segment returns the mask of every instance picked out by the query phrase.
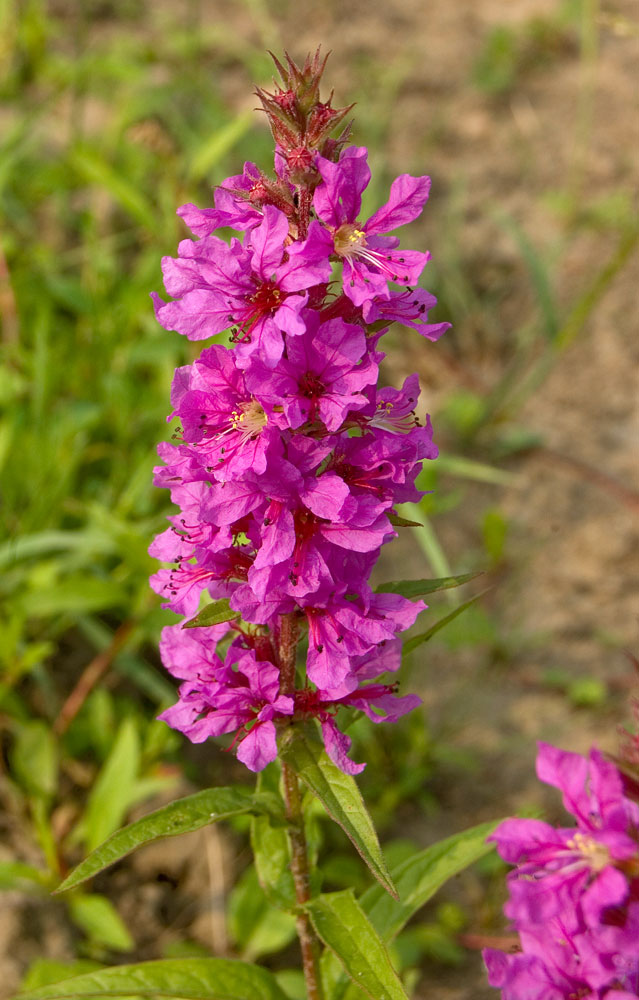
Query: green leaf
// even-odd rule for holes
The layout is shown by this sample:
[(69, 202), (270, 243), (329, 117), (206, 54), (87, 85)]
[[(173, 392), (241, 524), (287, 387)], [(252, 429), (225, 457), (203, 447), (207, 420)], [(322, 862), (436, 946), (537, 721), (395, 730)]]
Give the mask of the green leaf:
[(502, 560), (508, 531), (508, 522), (499, 509), (491, 508), (484, 512), (481, 525), (484, 547), (494, 566)]
[(242, 958), (248, 961), (253, 961), (264, 955), (280, 951), (294, 940), (296, 933), (296, 918), (291, 914), (275, 908), (271, 906), (259, 884), (255, 868), (252, 864), (244, 872), (230, 894), (228, 912), (230, 934)]
[(376, 886), (372, 886), (364, 892), (360, 899), (360, 905), (384, 940), (388, 941), (398, 933), (414, 913), (428, 902), (433, 895), (451, 878), (493, 850), (495, 845), (485, 843), (486, 839), (494, 830), (500, 821), (491, 821), (451, 836), (417, 853), (393, 869), (393, 877), (399, 891), (399, 900), (392, 900)]
[(449, 562), (438, 538), (431, 520), (427, 515), (421, 505), (416, 503), (407, 503), (402, 505), (403, 509), (414, 516), (415, 524), (418, 528), (413, 537), (424, 553), (433, 572), (442, 577), (452, 575)]
[(36, 888), (42, 889), (50, 881), (48, 873), (26, 863), (17, 861), (0, 861), (0, 891), (5, 890), (17, 889), (21, 891), (26, 891)]
[(322, 803), (333, 820), (341, 826), (377, 880), (391, 896), (396, 896), (396, 891), (385, 863), (374, 826), (365, 806), (358, 788), (352, 776), (344, 774), (328, 757), (314, 729), (309, 726), (288, 728), (280, 743), (280, 758), (291, 767)]
[(76, 170), (87, 183), (109, 192), (112, 198), (122, 206), (133, 218), (152, 232), (156, 233), (160, 232), (159, 214), (153, 205), (141, 192), (140, 187), (130, 182), (121, 170), (117, 170), (94, 149), (84, 146), (71, 151), (68, 157), (69, 165)]
[(395, 593), (408, 598), (417, 598), (427, 594), (460, 586), (481, 575), (481, 573), (468, 573), (455, 576), (449, 576), (431, 579), (408, 580), (388, 582), (380, 585), (376, 588), (376, 592), (386, 592)]
[(134, 948), (135, 943), (122, 919), (110, 900), (99, 894), (79, 894), (71, 897), (69, 901), (70, 915), (73, 921), (87, 936), (91, 941), (110, 949), (118, 951), (130, 951)]
[(480, 604), (476, 603), (467, 609), (462, 617), (449, 623), (441, 635), (441, 640), (449, 650), (454, 651), (466, 647), (475, 647), (479, 645), (490, 645), (495, 643), (497, 639), (497, 628), (494, 620)]
[(140, 753), (139, 738), (136, 726), (132, 719), (125, 719), (119, 727), (111, 752), (97, 778), (89, 797), (83, 820), (83, 830), (88, 850), (93, 850), (99, 845), (118, 827), (131, 803), (140, 763)]
[(439, 471), (475, 481), (499, 485), (511, 485), (515, 480), (515, 475), (505, 470), (461, 456), (449, 454), (438, 460)]
[[(275, 825), (268, 815), (255, 815), (251, 822), (251, 843), (258, 880), (268, 900), (272, 905), (285, 910), (292, 910), (296, 903), (295, 888), (291, 868), (291, 859), (289, 839), (284, 824)], [(260, 771), (257, 784), (258, 792), (267, 790), (270, 776)]]
[[(446, 882), (470, 865), (494, 850), (494, 845), (486, 843), (486, 839), (494, 830), (500, 821), (491, 821), (451, 836), (411, 856), (393, 868), (392, 874), (399, 893), (399, 900), (393, 900), (377, 886), (372, 886), (363, 893), (359, 900), (360, 905), (375, 929), (385, 943), (389, 943), (402, 929), (411, 917), (432, 898)], [(322, 959), (323, 982), (331, 986), (330, 995), (332, 1000), (356, 1000), (357, 992), (344, 975), (339, 973), (339, 967), (335, 958), (327, 952)]]
[(465, 602), (437, 622), (426, 631), (406, 641), (403, 646), (403, 655), (406, 655), (427, 641), (440, 630), (478, 600), (483, 595), (484, 591)]
[(20, 726), (10, 757), (12, 767), (18, 781), (28, 794), (49, 798), (55, 793), (57, 782), (57, 747), (50, 728), (43, 720), (35, 719)]
[(354, 983), (374, 1000), (407, 1000), (407, 996), (395, 971), (392, 966), (384, 944), (354, 897), (353, 890), (349, 890), (321, 895), (310, 901), (306, 907), (318, 936), (337, 957)]
[(18, 1000), (56, 1000), (62, 998), (108, 996), (160, 996), (179, 997), (185, 1000), (276, 1000), (288, 1000), (273, 975), (266, 969), (235, 960), (213, 958), (203, 959), (168, 959), (114, 967), (82, 975), (20, 994)]
[(79, 975), (101, 969), (103, 964), (89, 960), (60, 961), (44, 958), (37, 958), (30, 965), (28, 971), (22, 980), (21, 987), (23, 991), (31, 990)]
[(30, 798), (30, 805), (34, 831), (51, 874), (59, 875), (59, 859), (56, 841), (51, 823), (49, 803), (45, 797), (37, 795)]
[(254, 124), (254, 114), (248, 111), (238, 115), (227, 124), (222, 127), (213, 130), (210, 137), (196, 152), (189, 166), (189, 172), (191, 177), (196, 180), (205, 177), (212, 169), (243, 137)]
[(110, 554), (116, 547), (116, 541), (103, 532), (56, 530), (18, 537), (0, 546), (0, 566), (9, 565), (34, 556), (41, 556), (50, 552), (61, 551), (80, 551), (85, 554)]
[(505, 25), (496, 25), (485, 38), (475, 62), (472, 75), (474, 84), (481, 90), (492, 95), (505, 94), (512, 88), (517, 78), (518, 62), (518, 41), (513, 29)]
[(556, 297), (551, 284), (549, 268), (524, 231), (513, 217), (499, 210), (493, 213), (494, 219), (506, 232), (510, 234), (517, 245), (521, 256), (527, 268), (534, 292), (534, 299), (540, 311), (542, 319), (542, 331), (550, 342), (555, 341), (560, 327)]
[(230, 621), (239, 617), (239, 613), (230, 609), (229, 599), (221, 599), (206, 606), (193, 618), (183, 624), (182, 628), (206, 627)]
[(113, 580), (90, 576), (86, 574), (75, 574), (51, 584), (47, 583), (44, 587), (26, 591), (17, 598), (16, 605), (22, 612), (30, 617), (46, 617), (68, 613), (75, 615), (96, 611), (100, 611), (110, 607), (126, 605), (126, 593), (123, 587)]
[(265, 797), (254, 796), (249, 789), (238, 787), (222, 787), (202, 791), (178, 800), (147, 815), (116, 832), (80, 863), (55, 892), (65, 891), (80, 884), (142, 845), (161, 838), (191, 832), (211, 823), (245, 813), (264, 809), (269, 800)]
[(421, 527), (421, 522), (410, 520), (403, 517), (395, 513), (391, 513), (387, 515), (389, 520), (393, 526), (400, 527)]
[(301, 970), (297, 969), (287, 969), (285, 970), (278, 970), (275, 974), (277, 981), (284, 991), (289, 1000), (307, 1000), (307, 994), (304, 976)]

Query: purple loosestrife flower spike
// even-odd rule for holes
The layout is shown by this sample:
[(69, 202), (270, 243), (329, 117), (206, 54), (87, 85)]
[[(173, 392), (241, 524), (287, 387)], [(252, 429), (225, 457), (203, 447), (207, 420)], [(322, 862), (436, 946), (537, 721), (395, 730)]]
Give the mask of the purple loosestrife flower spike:
[[(326, 61), (317, 53), (300, 66), (276, 62), (283, 85), (258, 93), (276, 141), (273, 177), (251, 163), (216, 187), (212, 209), (185, 204), (178, 212), (197, 238), (181, 241), (176, 258), (164, 257), (162, 266), (168, 302), (153, 294), (158, 322), (196, 342), (228, 332), (230, 345), (209, 344), (193, 362), (176, 370), (171, 393), (172, 417), (180, 421), (172, 443), (161, 443), (155, 484), (168, 489), (178, 509), (149, 552), (167, 564), (150, 579), (168, 609), (191, 618), (204, 596), (227, 599), (236, 617), (222, 625), (184, 630), (179, 624), (164, 630), (160, 651), (167, 669), (181, 681), (178, 702), (160, 716), (194, 742), (222, 736), (250, 770), (260, 770), (276, 757), (278, 732), (303, 720), (318, 720), (329, 756), (348, 774), (358, 773), (365, 765), (350, 758), (350, 739), (340, 728), (340, 709), (363, 712), (374, 722), (393, 722), (420, 702), (415, 695), (398, 695), (399, 634), (412, 625), (425, 604), (371, 589), (369, 580), (382, 546), (395, 537), (392, 518), (396, 505), (421, 499), (414, 483), (424, 461), (437, 457), (429, 416), (418, 417), (419, 377), (410, 375), (401, 388), (379, 386), (380, 341), (393, 321), (403, 322), (434, 342), (449, 324), (427, 322), (435, 297), (414, 285), (429, 255), (401, 249), (391, 231), (417, 218), (428, 197), (430, 179), (403, 174), (393, 182), (388, 202), (360, 224), (361, 195), (371, 178), (365, 147), (347, 147), (346, 109), (320, 100), (319, 85)], [(308, 651), (294, 686), (290, 655), (279, 648), (284, 622), (308, 635)], [(227, 242), (215, 233), (222, 226), (241, 234)], [(389, 281), (409, 288), (391, 291)]]

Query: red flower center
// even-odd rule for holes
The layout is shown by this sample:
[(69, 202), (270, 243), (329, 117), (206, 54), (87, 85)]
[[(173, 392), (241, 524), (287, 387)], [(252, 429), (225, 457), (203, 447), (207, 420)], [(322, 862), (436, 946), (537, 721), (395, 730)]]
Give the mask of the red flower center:
[(255, 308), (255, 312), (260, 316), (273, 312), (279, 308), (283, 297), (281, 291), (273, 281), (269, 282), (262, 282), (257, 288), (254, 294), (248, 299)]
[(317, 375), (311, 372), (307, 372), (299, 379), (299, 388), (300, 394), (310, 399), (316, 398), (322, 395), (325, 390), (323, 383)]

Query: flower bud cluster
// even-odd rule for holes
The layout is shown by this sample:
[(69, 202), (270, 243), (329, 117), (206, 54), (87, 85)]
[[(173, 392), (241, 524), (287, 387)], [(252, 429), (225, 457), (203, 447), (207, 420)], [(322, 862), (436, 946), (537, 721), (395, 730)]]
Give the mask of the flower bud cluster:
[(278, 171), (295, 184), (305, 183), (313, 187), (319, 181), (313, 155), (318, 152), (333, 161), (347, 142), (350, 132), (350, 125), (346, 125), (336, 139), (329, 134), (343, 122), (353, 105), (340, 109), (331, 107), (332, 93), (327, 102), (320, 101), (319, 87), (328, 56), (321, 58), (319, 48), (313, 56), (309, 55), (300, 69), (286, 53), (286, 67), (271, 53), (283, 85), (275, 84), (274, 94), (256, 87), (256, 93), (267, 116), (276, 145), (276, 164)]
[[(410, 626), (424, 605), (393, 594), (373, 592), (368, 581), (382, 545), (394, 538), (395, 505), (421, 497), (414, 482), (423, 460), (437, 456), (429, 419), (421, 424), (415, 416), (419, 385), (415, 374), (399, 390), (379, 386), (380, 339), (395, 319), (435, 341), (449, 325), (426, 322), (435, 298), (415, 285), (429, 254), (399, 249), (399, 239), (387, 233), (419, 216), (429, 194), (429, 178), (403, 175), (392, 184), (389, 201), (366, 221), (360, 221), (361, 197), (370, 179), (366, 149), (328, 141), (327, 134), (345, 115), (318, 100), (322, 66), (317, 55), (302, 67), (280, 67), (286, 89), (261, 97), (277, 141), (275, 180), (269, 180), (251, 163), (216, 189), (213, 209), (187, 205), (178, 211), (198, 239), (180, 242), (177, 258), (163, 258), (164, 283), (172, 302), (154, 295), (157, 319), (163, 327), (199, 341), (231, 329), (231, 347), (208, 346), (193, 363), (176, 370), (172, 388), (173, 417), (179, 420), (178, 441), (158, 447), (165, 464), (156, 470), (156, 484), (167, 488), (180, 511), (151, 546), (151, 555), (174, 565), (155, 574), (151, 584), (174, 612), (192, 617), (205, 590), (213, 599), (227, 599), (236, 617), (230, 624), (185, 630), (178, 625), (165, 629), (161, 649), (165, 666), (182, 681), (179, 703), (162, 716), (195, 742), (232, 732), (239, 759), (256, 771), (275, 758), (277, 728), (297, 719), (317, 718), (329, 755), (349, 774), (363, 769), (347, 756), (351, 740), (336, 727), (335, 716), (341, 706), (363, 710), (374, 721), (393, 721), (420, 701), (414, 696), (397, 697), (395, 685), (376, 680), (399, 667), (398, 632)], [(284, 615), (308, 632), (308, 651), (300, 688), (283, 681), (278, 644)], [(302, 178), (291, 152), (304, 146), (316, 180)], [(221, 226), (243, 234), (227, 242), (214, 233)]]
[(578, 821), (575, 827), (557, 829), (537, 819), (510, 819), (502, 823), (492, 836), (503, 859), (517, 867), (507, 876), (510, 895), (505, 911), (520, 936), (521, 951), (512, 955), (488, 948), (484, 953), (491, 985), (501, 988), (503, 1000), (572, 1000), (579, 997), (594, 1000), (629, 1000), (639, 996), (639, 805), (624, 793), (624, 781), (617, 767), (592, 748), (588, 758), (540, 743), (536, 770), (541, 780), (562, 790), (564, 806)]

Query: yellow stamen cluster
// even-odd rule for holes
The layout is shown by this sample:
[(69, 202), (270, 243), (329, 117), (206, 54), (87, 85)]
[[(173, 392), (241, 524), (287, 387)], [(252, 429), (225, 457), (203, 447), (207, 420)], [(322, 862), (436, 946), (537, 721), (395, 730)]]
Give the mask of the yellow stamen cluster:
[(247, 402), (240, 403), (238, 407), (231, 412), (230, 419), (232, 430), (240, 431), (247, 437), (253, 437), (258, 435), (266, 425), (268, 421), (267, 416), (262, 406), (255, 400), (251, 400)]
[(600, 872), (611, 863), (610, 854), (607, 847), (588, 836), (580, 832), (576, 832), (574, 836), (567, 842), (567, 846), (573, 850), (579, 851), (588, 862), (592, 870), (596, 872)]
[(354, 224), (344, 224), (337, 229), (334, 235), (334, 247), (337, 254), (342, 257), (346, 257), (351, 253), (366, 246), (366, 242), (365, 233), (357, 228)]

